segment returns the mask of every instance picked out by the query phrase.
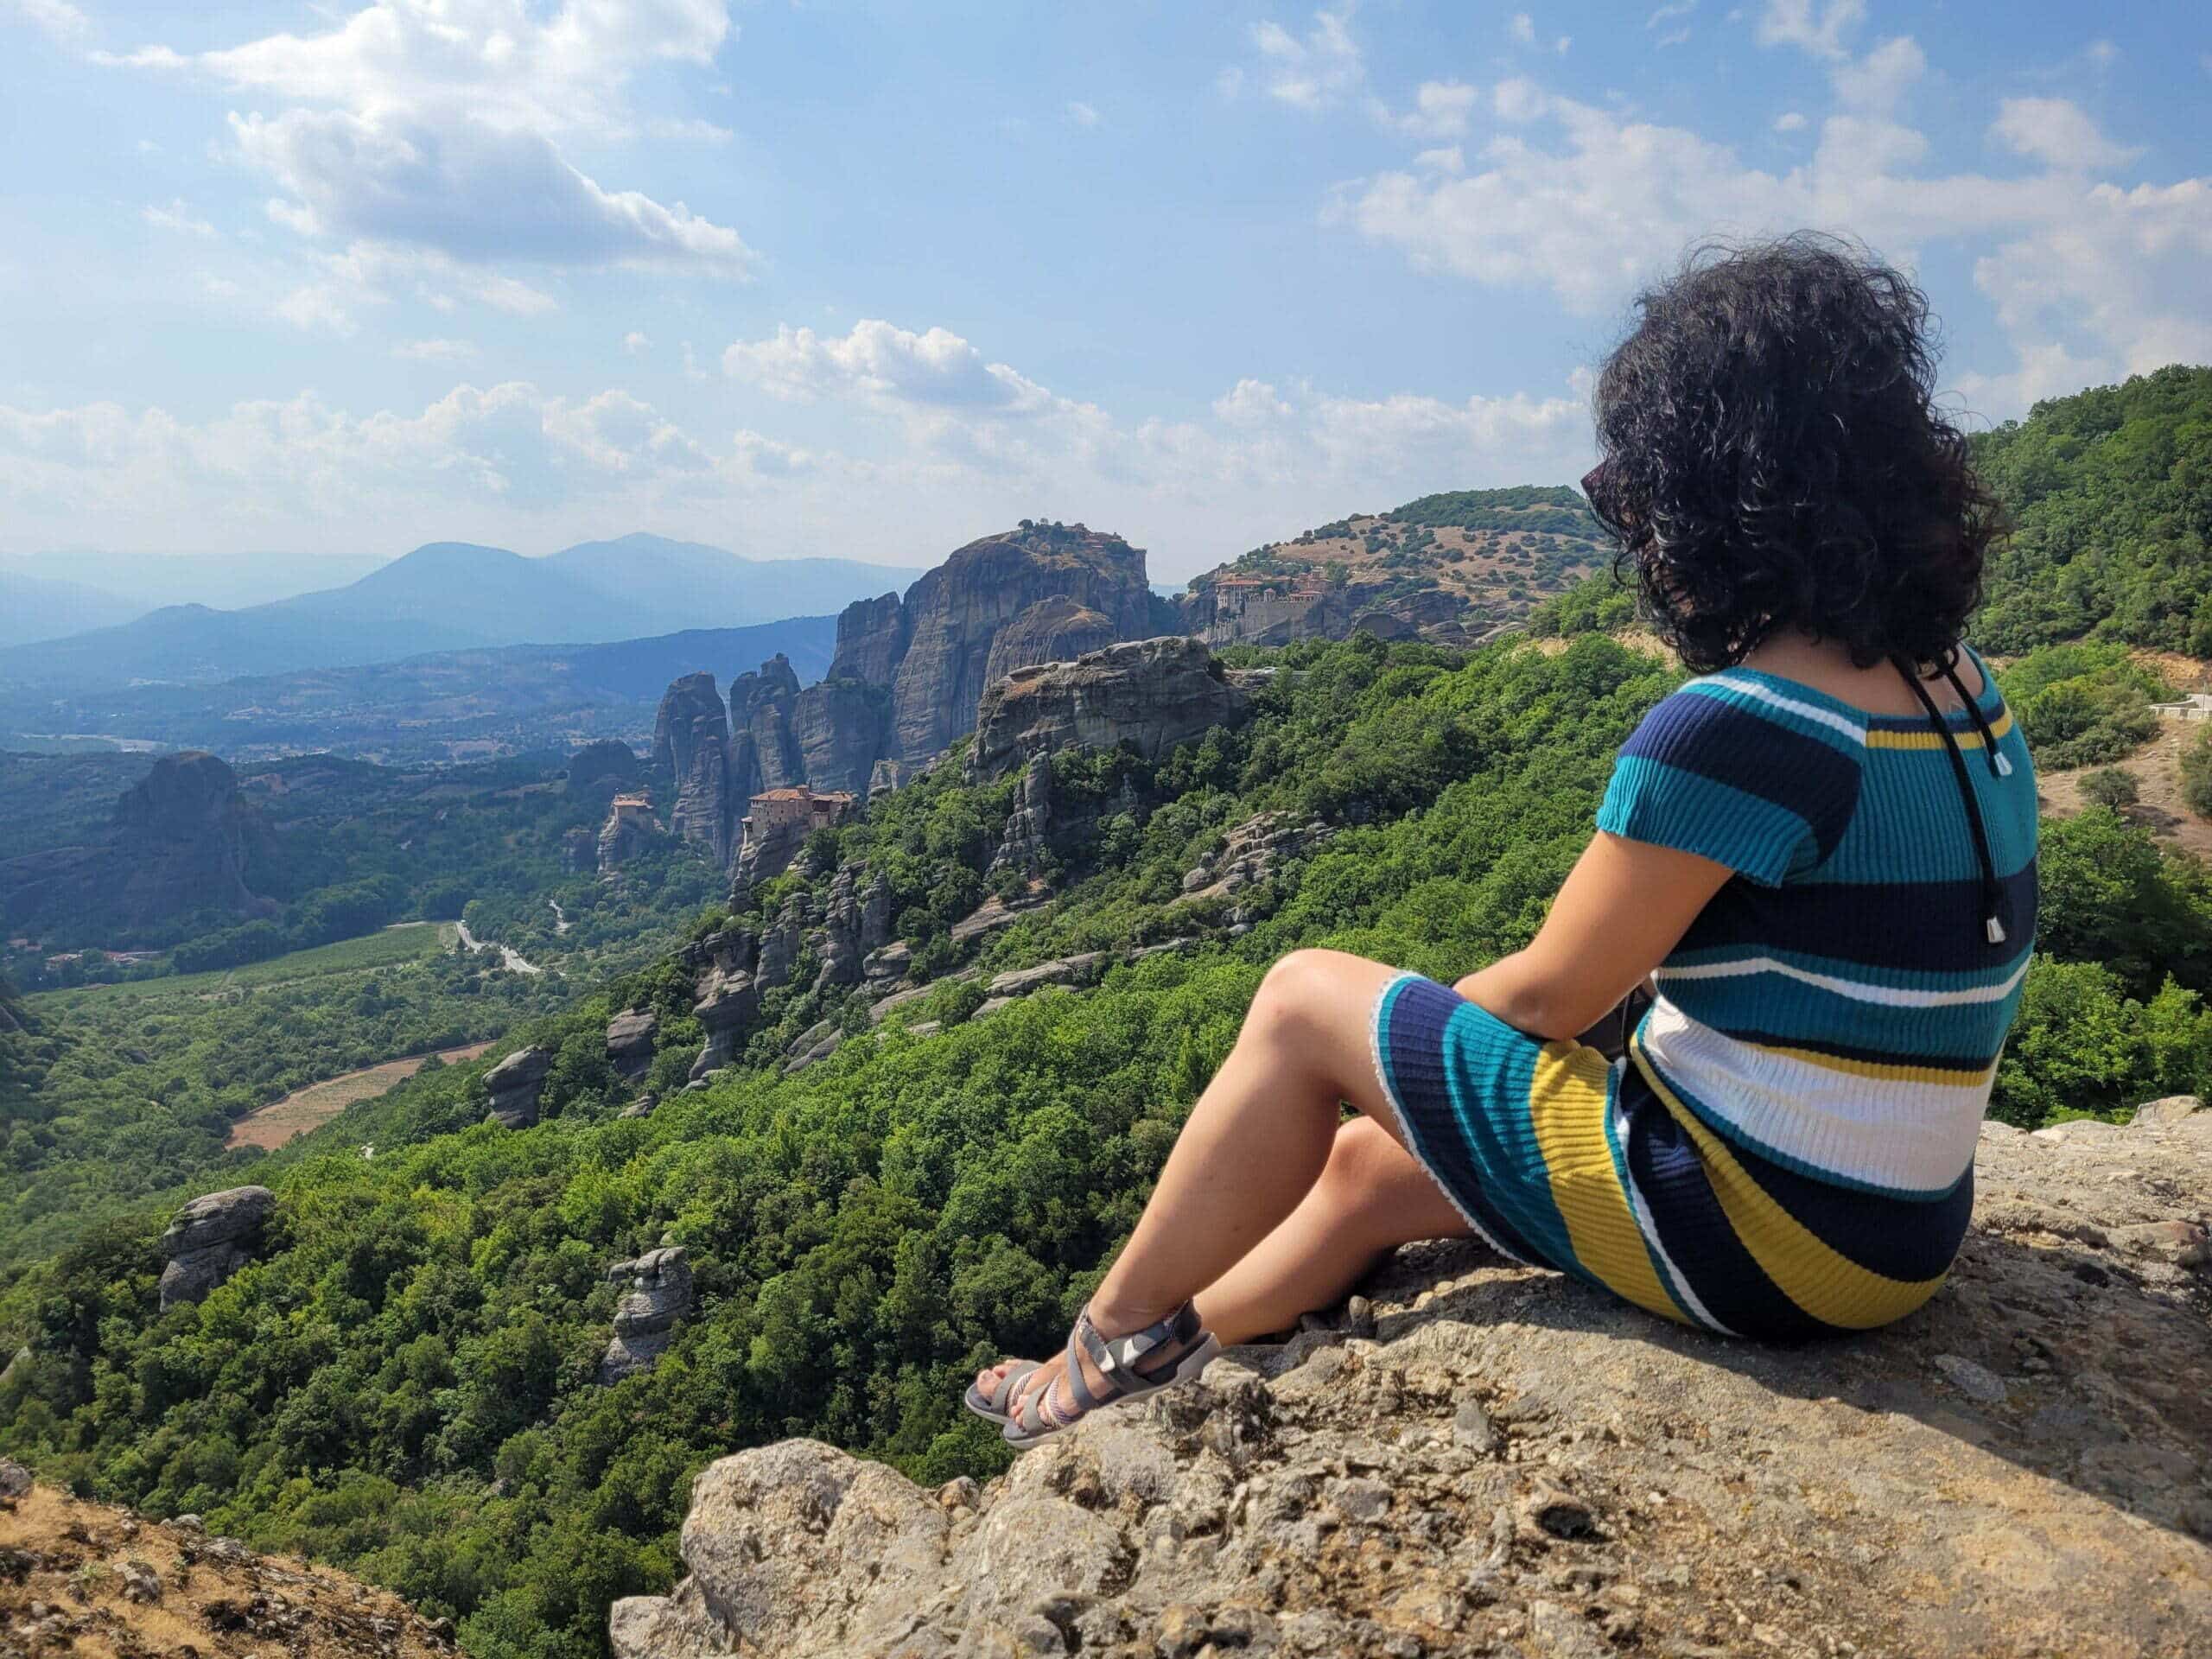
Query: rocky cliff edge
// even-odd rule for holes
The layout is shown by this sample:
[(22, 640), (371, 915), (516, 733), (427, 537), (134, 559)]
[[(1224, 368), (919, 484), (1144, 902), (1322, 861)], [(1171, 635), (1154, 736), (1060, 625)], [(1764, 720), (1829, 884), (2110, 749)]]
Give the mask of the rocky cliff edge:
[(700, 1476), (682, 1546), (690, 1574), (671, 1596), (619, 1602), (610, 1628), (619, 1658), (946, 1659), (950, 1656), (1501, 1655), (2065, 1656), (2071, 1659), (2203, 1655), (2212, 1632), (2212, 1287), (2204, 1228), (2212, 1198), (2212, 1113), (2183, 1100), (2147, 1108), (2134, 1124), (1984, 1130), (1975, 1223), (1948, 1285), (1925, 1310), (1876, 1335), (1788, 1351), (1728, 1343), (1669, 1326), (1553, 1274), (1510, 1266), (1469, 1243), (1403, 1250), (1344, 1309), (1283, 1345), (1233, 1350), (1194, 1387), (1092, 1420), (983, 1487), (960, 1480), (935, 1493), (815, 1441), (788, 1441), (725, 1458)]

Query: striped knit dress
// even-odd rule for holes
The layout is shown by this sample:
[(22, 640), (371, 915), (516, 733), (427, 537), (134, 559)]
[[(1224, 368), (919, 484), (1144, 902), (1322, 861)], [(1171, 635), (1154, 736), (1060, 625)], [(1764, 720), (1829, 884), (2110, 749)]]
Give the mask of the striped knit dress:
[[(1407, 974), (1386, 986), (1375, 1013), (1376, 1065), (1409, 1145), (1474, 1230), (1505, 1255), (1572, 1273), (1657, 1313), (1719, 1332), (1778, 1340), (1882, 1325), (1918, 1307), (1941, 1284), (1967, 1228), (1976, 1135), (2031, 954), (2037, 900), (2037, 791), (2028, 753), (1986, 671), (1975, 710), (1934, 719), (1873, 715), (1794, 681), (1739, 667), (1691, 682), (1655, 707), (1622, 750), (1597, 821), (1601, 830), (1713, 858), (1734, 872), (1656, 972), (1657, 996), (1619, 1063), (1573, 1043), (1533, 1039), (1437, 982)], [(1961, 791), (1972, 789), (1984, 828), (1977, 832)]]

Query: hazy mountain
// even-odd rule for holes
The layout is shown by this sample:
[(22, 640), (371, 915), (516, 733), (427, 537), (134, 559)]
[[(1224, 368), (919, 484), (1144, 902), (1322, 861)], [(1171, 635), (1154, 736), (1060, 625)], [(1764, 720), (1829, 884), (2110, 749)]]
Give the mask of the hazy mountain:
[(532, 560), (505, 550), (460, 543), (430, 543), (343, 586), (228, 612), (195, 604), (165, 607), (124, 624), (0, 650), (0, 688), (66, 694), (148, 682), (200, 682), (386, 662), (424, 653), (523, 644), (598, 643), (658, 636), (702, 625), (735, 626), (826, 612), (899, 586), (919, 572), (836, 559), (748, 561), (717, 549), (639, 534)]
[(307, 554), (272, 551), (212, 554), (135, 554), (79, 549), (0, 556), (0, 571), (76, 583), (125, 602), (125, 615), (102, 619), (111, 622), (173, 605), (194, 604), (232, 610), (270, 602), (306, 592), (339, 587), (354, 581), (387, 562), (383, 556)]
[(0, 647), (54, 638), (123, 622), (142, 613), (144, 607), (79, 582), (29, 575), (0, 564)]
[(923, 574), (922, 568), (893, 567), (827, 556), (753, 561), (710, 545), (676, 541), (640, 532), (610, 540), (580, 543), (549, 556), (542, 563), (629, 602), (664, 608), (671, 618), (695, 620), (702, 603), (714, 613), (761, 619), (835, 613), (853, 600), (903, 589)]
[(443, 762), (543, 747), (567, 747), (594, 737), (646, 738), (663, 690), (673, 677), (703, 668), (729, 678), (781, 652), (804, 683), (818, 680), (830, 665), (836, 625), (834, 617), (816, 615), (734, 628), (692, 630), (612, 643), (476, 648), (361, 665), (329, 665), (213, 683), (99, 689), (69, 694), (0, 695), (0, 751), (35, 747), (29, 734), (59, 731), (177, 747), (208, 748), (237, 760), (318, 749), (406, 762)]

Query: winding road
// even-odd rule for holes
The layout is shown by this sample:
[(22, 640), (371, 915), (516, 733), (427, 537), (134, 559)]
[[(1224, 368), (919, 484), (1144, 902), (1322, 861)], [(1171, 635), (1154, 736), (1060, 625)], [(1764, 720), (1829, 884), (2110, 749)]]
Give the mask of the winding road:
[(473, 951), (482, 949), (495, 949), (499, 952), (505, 967), (511, 971), (533, 976), (542, 974), (543, 969), (531, 963), (511, 947), (495, 942), (480, 940), (474, 936), (466, 922), (456, 923), (460, 939), (464, 947)]

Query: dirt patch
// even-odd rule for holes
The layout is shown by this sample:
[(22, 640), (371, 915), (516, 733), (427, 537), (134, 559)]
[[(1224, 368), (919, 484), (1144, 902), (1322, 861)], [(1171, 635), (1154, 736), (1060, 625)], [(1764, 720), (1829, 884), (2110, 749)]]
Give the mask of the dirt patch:
[[(318, 1127), (357, 1102), (383, 1094), (418, 1071), (429, 1056), (412, 1056), (382, 1063), (302, 1088), (241, 1118), (233, 1125), (226, 1145), (232, 1147), (253, 1147), (272, 1150)], [(492, 1045), (486, 1041), (439, 1051), (438, 1058), (448, 1063), (476, 1058)]]
[(18, 1497), (0, 1498), (0, 1654), (70, 1654), (86, 1659), (139, 1659), (192, 1654), (206, 1659), (312, 1654), (331, 1659), (423, 1659), (458, 1654), (448, 1626), (429, 1624), (397, 1599), (334, 1571), (254, 1554), (232, 1540), (211, 1536), (197, 1527), (153, 1522), (123, 1509), (79, 1501), (41, 1485)]
[[(2115, 766), (2135, 779), (2139, 796), (2139, 804), (2125, 810), (2122, 815), (2150, 830), (2158, 838), (2173, 847), (2202, 856), (2212, 856), (2212, 823), (2192, 812), (2183, 801), (2179, 772), (2180, 755), (2207, 729), (2202, 723), (2165, 720), (2156, 737)], [(2059, 817), (2072, 816), (2084, 809), (2081, 784), (2088, 774), (2103, 768), (2092, 766), (2038, 775), (2039, 795), (2046, 815)]]

